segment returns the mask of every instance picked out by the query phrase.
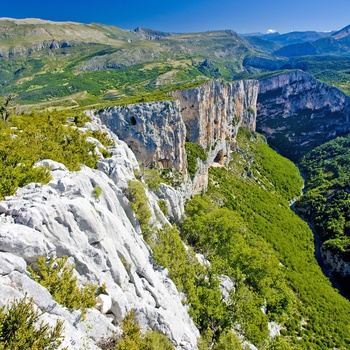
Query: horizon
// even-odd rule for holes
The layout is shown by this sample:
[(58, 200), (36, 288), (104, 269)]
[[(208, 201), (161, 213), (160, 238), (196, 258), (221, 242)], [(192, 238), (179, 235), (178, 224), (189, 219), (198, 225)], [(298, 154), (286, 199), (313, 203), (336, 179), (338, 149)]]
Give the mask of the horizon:
[(293, 30), (286, 32), (281, 32), (277, 30), (271, 28), (264, 32), (260, 31), (248, 32), (240, 32), (232, 28), (224, 28), (208, 30), (196, 31), (188, 32), (190, 31), (176, 31), (178, 32), (170, 31), (164, 31), (157, 28), (138, 26), (132, 29), (130, 28), (124, 28), (120, 26), (112, 24), (108, 24), (99, 22), (80, 22), (72, 20), (56, 20), (34, 17), (17, 18), (11, 17), (0, 17), (0, 20), (6, 20), (21, 21), (32, 20), (45, 22), (60, 23), (71, 23), (89, 25), (93, 24), (102, 25), (113, 26), (126, 31), (134, 31), (139, 28), (150, 30), (163, 32), (171, 34), (201, 33), (219, 31), (233, 30), (235, 32), (240, 35), (250, 35), (259, 34), (263, 35), (268, 34), (279, 34), (281, 35), (290, 33), (307, 32), (313, 32), (326, 33), (335, 32), (341, 30), (346, 27), (350, 24), (340, 28), (335, 28), (331, 30), (311, 30), (313, 29), (305, 30)]
[(276, 0), (268, 0), (263, 3), (252, 0), (240, 1), (223, 0), (215, 4), (208, 0), (194, 0), (189, 3), (184, 0), (180, 0), (174, 5), (158, 0), (148, 1), (136, 0), (132, 2), (100, 0), (98, 6), (91, 0), (73, 2), (66, 0), (58, 2), (53, 1), (43, 6), (41, 1), (35, 0), (28, 3), (23, 0), (3, 3), (1, 14), (2, 18), (22, 19), (33, 18), (57, 22), (73, 22), (86, 24), (95, 23), (114, 26), (127, 30), (133, 30), (138, 27), (172, 33), (191, 33), (230, 29), (240, 34), (259, 33), (265, 34), (272, 31), (276, 31), (281, 34), (292, 32), (301, 32), (308, 31), (327, 32), (340, 30), (350, 24), (350, 20), (347, 15), (350, 10), (350, 2), (343, 0), (338, 0), (336, 4), (323, 0), (319, 1), (310, 0), (306, 3), (302, 0), (296, 0), (292, 3), (286, 4)]

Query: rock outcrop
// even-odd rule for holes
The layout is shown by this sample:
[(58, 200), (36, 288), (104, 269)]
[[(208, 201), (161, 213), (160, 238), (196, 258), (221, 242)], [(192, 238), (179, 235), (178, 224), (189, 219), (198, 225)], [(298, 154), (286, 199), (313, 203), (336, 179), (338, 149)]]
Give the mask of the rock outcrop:
[(147, 167), (156, 166), (163, 168), (173, 167), (178, 171), (182, 173), (186, 173), (186, 161), (185, 140), (186, 130), (179, 110), (180, 106), (178, 102), (169, 101), (160, 102), (136, 104), (127, 106), (120, 106), (108, 108), (98, 114), (102, 122), (106, 125), (121, 139), (126, 142), (135, 155), (139, 162)]
[[(111, 158), (99, 161), (98, 171), (83, 166), (79, 172), (69, 172), (64, 165), (46, 159), (40, 163), (51, 167), (52, 180), (46, 185), (30, 184), (18, 190), (16, 194), (0, 202), (0, 284), (1, 304), (26, 295), (34, 298), (34, 302), (41, 310), (46, 311), (43, 321), (53, 324), (57, 318), (64, 320), (65, 340), (63, 345), (71, 349), (97, 349), (99, 341), (112, 335), (116, 330), (115, 324), (120, 322), (129, 310), (134, 310), (136, 319), (142, 329), (154, 329), (165, 335), (173, 342), (177, 349), (197, 349), (196, 342), (199, 333), (189, 316), (186, 308), (182, 303), (183, 296), (179, 294), (165, 269), (159, 267), (153, 262), (151, 252), (141, 235), (139, 225), (122, 190), (126, 187), (128, 179), (135, 179), (133, 169), (138, 167), (136, 159), (127, 145), (113, 136), (117, 146), (109, 149), (114, 153)], [(103, 313), (95, 309), (89, 310), (84, 322), (79, 311), (70, 312), (53, 300), (47, 290), (30, 278), (26, 268), (28, 264), (33, 263), (38, 255), (53, 257), (67, 255), (76, 266), (76, 272), (80, 283), (87, 281), (101, 285), (106, 284), (106, 294), (101, 296), (98, 301), (98, 307)], [(173, 197), (174, 216), (180, 215), (176, 197), (165, 188), (163, 192), (165, 198)], [(152, 211), (159, 210), (155, 201), (150, 198)], [(89, 128), (101, 127), (90, 122)], [(98, 197), (94, 191), (98, 187), (101, 193)], [(162, 220), (167, 221), (163, 215)]]
[(350, 131), (350, 99), (338, 89), (319, 82), (309, 74), (299, 71), (292, 71), (287, 73), (276, 75), (260, 81), (257, 109), (257, 130), (265, 135), (269, 143), (283, 155), (295, 161), (312, 149), (327, 141), (339, 136), (346, 134)]
[(344, 261), (340, 255), (332, 252), (333, 251), (328, 250), (323, 246), (320, 251), (321, 252), (321, 256), (323, 260), (332, 273), (336, 273), (340, 276), (349, 278), (350, 274), (350, 262), (348, 262)]
[(242, 126), (251, 131), (255, 131), (256, 121), (256, 106), (258, 87), (258, 82), (253, 80), (240, 81), (232, 83), (225, 83), (215, 80), (196, 88), (176, 91), (172, 94), (180, 103), (182, 119), (186, 127), (186, 141), (198, 143), (207, 153), (207, 160), (199, 165), (199, 170), (193, 181), (194, 192), (198, 193), (207, 187), (208, 175), (208, 169), (214, 162), (222, 165), (227, 164), (230, 160), (230, 152), (234, 149), (236, 144), (235, 140), (239, 127)]
[(140, 163), (146, 166), (152, 166), (156, 165), (161, 168), (174, 168), (182, 174), (187, 175), (187, 160), (185, 146), (185, 142), (194, 142), (200, 145), (207, 153), (207, 159), (204, 163), (199, 160), (199, 169), (193, 180), (193, 192), (197, 193), (206, 188), (208, 179), (208, 168), (215, 162), (222, 165), (227, 163), (230, 159), (230, 152), (235, 148), (235, 139), (239, 127), (243, 126), (250, 130), (255, 130), (256, 118), (256, 104), (258, 89), (258, 82), (253, 80), (242, 81), (231, 83), (224, 83), (214, 80), (196, 88), (172, 92), (177, 101), (171, 101), (137, 104), (121, 107), (108, 108), (97, 113), (101, 121), (117, 134), (120, 139), (124, 140), (133, 151)]

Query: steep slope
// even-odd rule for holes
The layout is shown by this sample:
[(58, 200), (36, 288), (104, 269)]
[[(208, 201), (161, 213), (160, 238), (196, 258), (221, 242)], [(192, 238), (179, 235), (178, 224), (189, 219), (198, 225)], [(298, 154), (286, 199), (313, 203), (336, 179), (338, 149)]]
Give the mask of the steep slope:
[(321, 256), (327, 267), (330, 273), (340, 286), (344, 294), (349, 295), (350, 287), (349, 283), (350, 275), (350, 239), (349, 224), (350, 220), (349, 213), (349, 189), (350, 185), (349, 172), (350, 155), (349, 152), (349, 134), (345, 137), (340, 137), (326, 143), (314, 149), (303, 157), (300, 164), (307, 181), (307, 193), (297, 202), (295, 207), (299, 213), (312, 223), (320, 241), (320, 250)]
[(214, 162), (220, 165), (229, 164), (231, 151), (235, 148), (235, 139), (240, 125), (250, 130), (255, 130), (256, 116), (255, 106), (257, 98), (258, 86), (257, 81), (249, 80), (232, 83), (225, 83), (218, 81), (209, 82), (197, 88), (176, 91), (171, 94), (176, 98), (177, 102), (165, 102), (109, 108), (99, 111), (98, 115), (104, 123), (123, 140), (128, 144), (142, 164), (150, 167), (169, 168), (173, 167), (182, 174), (188, 175), (186, 151), (185, 146), (186, 142), (198, 144), (206, 153), (206, 161), (199, 161), (199, 170), (193, 176), (193, 189), (195, 194), (207, 188), (208, 169)]
[(275, 75), (269, 78), (263, 79), (259, 82), (257, 129), (265, 135), (272, 146), (278, 150), (281, 154), (295, 161), (299, 160), (302, 155), (325, 142), (338, 136), (347, 134), (350, 130), (349, 113), (349, 98), (337, 89), (320, 82), (310, 75), (299, 71), (292, 71), (286, 73)]
[[(135, 317), (142, 328), (158, 330), (172, 340), (175, 346), (180, 349), (195, 349), (198, 332), (182, 303), (183, 299), (168, 276), (166, 271), (156, 266), (152, 260), (150, 249), (142, 238), (140, 227), (122, 190), (128, 186), (128, 180), (135, 179), (133, 170), (138, 168), (136, 159), (124, 142), (120, 141), (110, 133), (117, 146), (110, 149), (113, 153), (113, 157), (99, 162), (97, 171), (84, 166), (79, 172), (69, 172), (64, 165), (50, 161), (42, 161), (41, 164), (51, 168), (52, 179), (47, 185), (31, 184), (19, 190), (16, 195), (0, 202), (0, 217), (1, 273), (0, 284), (2, 305), (15, 298), (33, 297), (36, 304), (41, 310), (46, 311), (45, 321), (64, 319), (65, 335), (64, 345), (72, 349), (77, 349), (85, 346), (95, 350), (97, 343), (105, 338), (111, 337), (116, 329), (112, 322), (120, 322), (130, 309), (135, 310)], [(69, 312), (55, 301), (42, 286), (30, 279), (26, 268), (39, 255), (47, 257), (67, 255), (75, 262), (77, 275), (80, 282), (87, 281), (106, 286), (102, 307), (104, 313), (109, 313), (109, 318), (95, 310), (88, 311), (86, 320), (82, 319), (79, 311)], [(167, 222), (154, 199), (150, 198), (154, 213), (153, 222)], [(88, 126), (94, 130), (103, 128), (93, 123)], [(172, 201), (177, 202), (174, 194)], [(96, 187), (100, 192), (96, 195)]]

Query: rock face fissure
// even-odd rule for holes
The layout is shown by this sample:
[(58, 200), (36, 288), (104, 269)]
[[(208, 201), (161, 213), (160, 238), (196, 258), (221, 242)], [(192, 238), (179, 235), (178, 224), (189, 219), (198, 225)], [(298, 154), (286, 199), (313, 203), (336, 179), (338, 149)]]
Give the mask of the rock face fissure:
[(350, 129), (350, 98), (336, 88), (319, 82), (309, 74), (297, 70), (271, 77), (260, 81), (257, 108), (257, 131), (262, 133), (266, 136), (269, 143), (283, 155), (295, 161), (312, 149), (336, 137), (349, 133)]
[(100, 120), (117, 134), (120, 139), (124, 140), (133, 151), (140, 163), (146, 166), (157, 166), (161, 168), (174, 168), (183, 174), (187, 176), (187, 160), (185, 146), (185, 141), (194, 142), (200, 145), (207, 153), (207, 160), (203, 162), (199, 160), (199, 169), (193, 180), (193, 192), (197, 193), (206, 188), (208, 168), (215, 162), (222, 165), (228, 162), (230, 158), (230, 152), (235, 146), (235, 138), (240, 125), (252, 131), (255, 131), (256, 117), (256, 105), (258, 89), (258, 81), (248, 80), (231, 83), (222, 83), (218, 81), (212, 81), (197, 88), (172, 92), (177, 101), (170, 101), (136, 104), (123, 107), (108, 108), (98, 113)]
[[(196, 343), (199, 333), (188, 314), (187, 308), (182, 304), (183, 298), (168, 275), (167, 270), (156, 265), (153, 261), (150, 249), (140, 233), (140, 227), (123, 193), (129, 179), (135, 179), (133, 170), (138, 168), (137, 160), (129, 148), (105, 127), (90, 122), (89, 128), (107, 130), (117, 145), (110, 148), (114, 156), (99, 161), (97, 171), (83, 166), (79, 172), (69, 172), (64, 165), (48, 160), (43, 161), (39, 164), (51, 167), (52, 180), (46, 185), (30, 184), (18, 190), (16, 194), (0, 202), (0, 306), (15, 298), (32, 297), (39, 308), (46, 311), (42, 319), (51, 324), (58, 318), (64, 319), (64, 345), (71, 349), (98, 349), (97, 342), (112, 335), (116, 330), (114, 321), (119, 323), (132, 308), (135, 312), (135, 317), (142, 329), (153, 329), (165, 335), (173, 342), (177, 349), (197, 349)], [(61, 256), (66, 254), (75, 265), (79, 283), (87, 281), (101, 285), (105, 283), (107, 293), (99, 297), (99, 309), (89, 309), (85, 321), (80, 320), (80, 311), (69, 311), (54, 301), (46, 289), (31, 279), (26, 269), (27, 265), (33, 262), (37, 256)], [(181, 216), (181, 203), (175, 190), (168, 189), (165, 184), (162, 189), (162, 196), (167, 201), (171, 195), (175, 216)], [(155, 200), (148, 194), (155, 224), (168, 222), (164, 216), (159, 219), (160, 211)], [(100, 187), (101, 193), (97, 199), (94, 191), (96, 187)]]

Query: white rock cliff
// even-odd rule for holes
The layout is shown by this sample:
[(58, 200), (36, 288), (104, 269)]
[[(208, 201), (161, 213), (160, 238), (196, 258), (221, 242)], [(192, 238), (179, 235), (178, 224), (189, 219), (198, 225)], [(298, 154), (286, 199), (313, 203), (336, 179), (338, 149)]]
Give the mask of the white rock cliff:
[[(165, 335), (173, 342), (177, 349), (197, 349), (196, 340), (199, 334), (182, 303), (182, 297), (169, 277), (166, 270), (158, 266), (153, 262), (150, 250), (142, 237), (138, 223), (122, 191), (127, 185), (128, 179), (134, 179), (133, 168), (138, 167), (136, 159), (126, 144), (114, 138), (117, 144), (112, 150), (114, 155), (109, 159), (99, 161), (98, 171), (83, 166), (79, 172), (70, 172), (61, 164), (48, 160), (41, 162), (52, 167), (52, 179), (47, 185), (31, 184), (19, 189), (16, 194), (0, 202), (0, 305), (5, 304), (15, 298), (33, 297), (36, 305), (45, 312), (44, 320), (52, 325), (57, 318), (64, 320), (65, 332), (65, 340), (63, 345), (71, 349), (96, 349), (99, 341), (112, 335), (116, 328), (114, 323), (119, 323), (130, 309), (134, 310), (136, 319), (142, 329), (154, 329)], [(107, 294), (100, 297), (99, 304), (106, 315), (94, 308), (87, 313), (86, 320), (82, 322), (79, 311), (70, 312), (53, 300), (47, 290), (30, 278), (26, 268), (39, 255), (54, 257), (67, 255), (76, 266), (76, 272), (80, 282), (87, 281), (101, 285), (105, 282)], [(96, 199), (93, 190), (97, 187), (102, 188), (102, 194)], [(90, 128), (101, 126), (90, 124)]]

